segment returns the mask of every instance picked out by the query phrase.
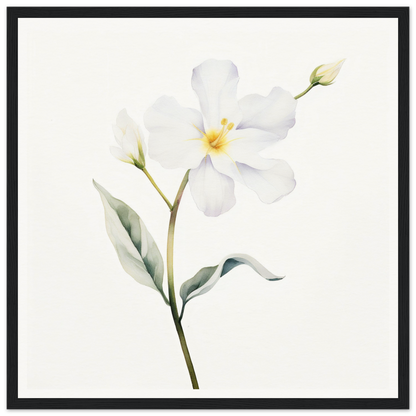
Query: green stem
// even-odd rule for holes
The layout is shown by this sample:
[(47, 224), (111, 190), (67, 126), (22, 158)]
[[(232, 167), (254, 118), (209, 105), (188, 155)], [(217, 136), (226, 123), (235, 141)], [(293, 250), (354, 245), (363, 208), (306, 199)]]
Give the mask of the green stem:
[(188, 181), (189, 169), (185, 175), (180, 186), (171, 211), (168, 234), (167, 249), (167, 263), (168, 285), (170, 306), (176, 330), (178, 334), (181, 346), (188, 370), (191, 380), (193, 389), (199, 389), (198, 382), (189, 351), (182, 326), (179, 318), (174, 287), (173, 260), (174, 235), (177, 213), (182, 196)]
[(142, 170), (147, 177), (158, 192), (164, 200), (168, 206), (171, 211), (172, 211), (172, 205), (170, 202), (157, 185), (152, 177), (146, 169), (147, 168), (143, 168)]
[(164, 302), (165, 300), (166, 305), (170, 306), (170, 304), (169, 300), (166, 296), (164, 292), (165, 291), (161, 292), (161, 294), (163, 298)]
[(316, 84), (310, 84), (306, 90), (305, 90), (301, 93), (294, 97), (295, 101), (296, 100), (300, 98), (310, 91), (314, 86), (318, 85), (318, 83), (314, 83)]
[(179, 321), (181, 322), (184, 314), (184, 311), (185, 303), (183, 303), (182, 306), (181, 312), (179, 317)]

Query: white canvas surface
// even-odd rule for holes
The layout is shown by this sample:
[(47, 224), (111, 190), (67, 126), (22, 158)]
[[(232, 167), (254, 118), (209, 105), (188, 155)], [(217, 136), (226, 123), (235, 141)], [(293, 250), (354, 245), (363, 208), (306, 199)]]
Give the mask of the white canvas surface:
[[(58, 19), (19, 19), (19, 397), (397, 397), (397, 21), (393, 19)], [(169, 310), (156, 292), (140, 285), (123, 271), (105, 231), (103, 207), (92, 182), (93, 178), (140, 214), (164, 255), (169, 214), (163, 202), (140, 171), (111, 157), (108, 147), (115, 144), (111, 128), (119, 111), (125, 106), (132, 117), (142, 124), (142, 114), (161, 95), (172, 95), (184, 106), (199, 108), (190, 84), (191, 70), (208, 58), (231, 59), (240, 70), (239, 98), (251, 93), (268, 94), (272, 87), (280, 86), (295, 95), (307, 88), (309, 75), (317, 65), (348, 58), (333, 87), (317, 87), (298, 101), (296, 125), (269, 156), (286, 160), (294, 170), (297, 185), (293, 193), (273, 205), (264, 205), (249, 189), (236, 185), (237, 206), (219, 218), (207, 218), (196, 207), (187, 189), (179, 213), (175, 246), (176, 289), (202, 267), (216, 264), (228, 253), (243, 252), (251, 255), (275, 273), (287, 276), (280, 282), (267, 282), (243, 265), (224, 277), (212, 291), (188, 303), (183, 325), (202, 390), (192, 391)], [(172, 201), (185, 171), (163, 169), (157, 162), (147, 159), (148, 169)]]

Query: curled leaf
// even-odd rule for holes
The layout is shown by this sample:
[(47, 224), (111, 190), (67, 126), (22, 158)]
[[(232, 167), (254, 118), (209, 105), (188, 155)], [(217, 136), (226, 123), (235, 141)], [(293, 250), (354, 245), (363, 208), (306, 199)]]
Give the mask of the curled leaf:
[(123, 202), (115, 198), (99, 184), (94, 181), (92, 182), (99, 193), (104, 206), (106, 227), (109, 238), (114, 246), (123, 269), (139, 283), (152, 288), (160, 292), (166, 303), (169, 304), (163, 290), (163, 281), (164, 265), (162, 257), (156, 243), (143, 222), (136, 212)]
[(245, 264), (249, 266), (261, 276), (267, 280), (274, 281), (283, 279), (285, 276), (277, 276), (273, 274), (251, 256), (243, 254), (234, 254), (224, 258), (217, 266), (205, 267), (198, 271), (196, 275), (182, 284), (180, 291), (180, 295), (183, 301), (181, 316), (182, 317), (185, 305), (192, 299), (206, 293), (213, 288), (220, 278), (237, 266)]

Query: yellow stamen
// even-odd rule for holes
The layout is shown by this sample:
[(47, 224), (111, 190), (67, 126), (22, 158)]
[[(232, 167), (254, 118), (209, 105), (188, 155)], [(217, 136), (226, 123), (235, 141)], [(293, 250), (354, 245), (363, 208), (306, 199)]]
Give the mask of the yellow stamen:
[(210, 144), (213, 148), (217, 147), (218, 144), (223, 137), (225, 137), (226, 134), (226, 132), (224, 136), (224, 125), (223, 127), (216, 138), (214, 139), (216, 140), (211, 141)]
[(231, 140), (230, 140), (224, 144), (228, 144), (227, 145), (232, 142), (238, 140), (242, 139), (242, 137), (238, 138), (235, 138)]
[(205, 133), (198, 128), (198, 127), (193, 124), (192, 124), (194, 128), (198, 130), (204, 137), (205, 135)]
[(233, 141), (238, 139), (227, 140), (227, 136), (230, 131), (234, 128), (235, 124), (231, 122), (228, 124), (228, 119), (224, 118), (220, 122), (222, 126), (221, 130), (211, 129), (207, 130), (204, 132), (194, 125), (193, 126), (202, 134), (201, 138), (186, 139), (189, 140), (198, 140), (202, 142), (207, 156), (210, 152), (217, 153), (225, 153), (229, 158), (229, 156), (226, 152), (227, 144)]

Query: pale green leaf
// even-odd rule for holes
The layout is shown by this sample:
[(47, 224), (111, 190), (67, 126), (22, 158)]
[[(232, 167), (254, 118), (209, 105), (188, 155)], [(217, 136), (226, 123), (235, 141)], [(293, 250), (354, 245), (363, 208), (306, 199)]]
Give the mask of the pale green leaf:
[(209, 267), (202, 268), (195, 276), (183, 283), (180, 289), (180, 295), (183, 301), (181, 316), (182, 317), (185, 305), (192, 299), (206, 293), (211, 290), (220, 278), (237, 266), (245, 264), (249, 266), (261, 276), (267, 280), (274, 281), (283, 279), (284, 276), (280, 277), (273, 274), (252, 257), (244, 254), (234, 254), (224, 258), (218, 265)]
[(123, 269), (139, 283), (152, 288), (160, 292), (164, 300), (168, 304), (166, 297), (163, 290), (163, 281), (164, 265), (162, 257), (156, 243), (143, 222), (136, 212), (123, 202), (115, 198), (99, 184), (93, 181), (95, 187), (99, 193), (104, 206), (105, 216), (105, 221), (107, 232), (111, 241), (114, 246)]

